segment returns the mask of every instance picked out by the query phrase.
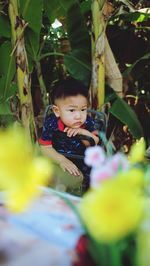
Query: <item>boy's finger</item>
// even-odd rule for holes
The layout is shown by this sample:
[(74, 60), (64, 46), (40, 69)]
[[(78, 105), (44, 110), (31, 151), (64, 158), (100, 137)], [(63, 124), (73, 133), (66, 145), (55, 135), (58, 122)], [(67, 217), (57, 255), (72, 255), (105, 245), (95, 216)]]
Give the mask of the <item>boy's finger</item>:
[(79, 171), (77, 167), (73, 168), (69, 169), (71, 168), (68, 169), (69, 173), (75, 175), (75, 176), (80, 175)]
[(74, 169), (75, 176), (76, 175), (80, 175), (78, 168)]
[(72, 130), (68, 130), (67, 132), (67, 136), (71, 137), (73, 134)]
[(64, 132), (67, 132), (68, 131), (68, 127), (67, 126), (64, 130)]
[(73, 136), (76, 136), (77, 135), (77, 131), (76, 130), (73, 134)]

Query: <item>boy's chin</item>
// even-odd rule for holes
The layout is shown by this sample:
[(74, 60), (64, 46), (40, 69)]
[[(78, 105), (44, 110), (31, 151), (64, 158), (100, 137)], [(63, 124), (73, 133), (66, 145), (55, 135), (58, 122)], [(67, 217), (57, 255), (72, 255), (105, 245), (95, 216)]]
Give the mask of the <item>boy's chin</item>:
[(72, 126), (73, 129), (77, 129), (81, 127), (82, 125), (82, 123), (77, 123), (73, 125)]

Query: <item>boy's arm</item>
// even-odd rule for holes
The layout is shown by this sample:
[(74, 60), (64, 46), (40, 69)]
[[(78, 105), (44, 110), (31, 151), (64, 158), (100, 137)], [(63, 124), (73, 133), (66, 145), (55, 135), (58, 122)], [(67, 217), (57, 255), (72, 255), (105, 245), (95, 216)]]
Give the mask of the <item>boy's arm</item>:
[[(99, 142), (99, 137), (93, 133), (89, 131), (86, 129), (81, 128), (75, 129), (70, 128), (66, 127), (64, 130), (64, 132), (66, 132), (68, 137), (70, 137), (78, 135), (78, 134), (88, 136), (94, 139), (96, 146)], [(86, 146), (87, 141), (85, 141), (85, 143), (86, 147), (87, 145)], [(83, 141), (84, 143), (84, 140)]]
[(63, 170), (64, 171), (68, 171), (69, 173), (77, 176), (80, 175), (80, 172), (76, 165), (71, 161), (68, 159), (63, 155), (57, 152), (52, 146), (53, 145), (41, 145), (41, 149), (42, 153), (50, 158), (60, 165), (60, 166)]
[(100, 139), (99, 138), (98, 136), (91, 132), (85, 129), (81, 129), (81, 133), (79, 134), (84, 135), (85, 135), (90, 137), (94, 139), (96, 146), (98, 144)]

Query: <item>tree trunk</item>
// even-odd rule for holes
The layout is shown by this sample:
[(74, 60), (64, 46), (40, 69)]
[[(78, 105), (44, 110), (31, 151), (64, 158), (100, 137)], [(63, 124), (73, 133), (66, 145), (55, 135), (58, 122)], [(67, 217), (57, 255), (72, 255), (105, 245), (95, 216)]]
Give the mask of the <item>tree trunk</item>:
[(118, 96), (122, 98), (123, 96), (123, 81), (121, 73), (118, 66), (116, 62), (113, 54), (108, 42), (107, 37), (105, 39), (105, 55), (106, 69), (105, 67), (107, 81), (110, 87), (115, 91)]
[(105, 49), (105, 22), (103, 16), (102, 11), (105, 1), (103, 0), (93, 0), (92, 3), (92, 55), (92, 73), (91, 92), (91, 96), (92, 108), (96, 109), (100, 109), (102, 106), (104, 102), (105, 86), (105, 58), (104, 53)]
[(35, 141), (36, 137), (36, 130), (35, 126), (33, 109), (31, 91), (31, 77), (29, 72), (27, 56), (25, 48), (24, 37), (24, 32), (26, 25), (24, 20), (19, 16), (18, 9), (18, 1), (16, 0), (10, 0), (9, 3), (9, 16), (11, 24), (12, 40), (13, 49), (12, 56), (14, 52), (16, 64), (17, 84), (19, 92), (21, 117), (22, 123), (29, 137), (32, 141)]
[(122, 76), (116, 62), (108, 42), (107, 38), (105, 34), (106, 22), (106, 18), (110, 15), (111, 9), (107, 1), (103, 0), (93, 0), (92, 5), (92, 62), (92, 71), (91, 94), (91, 98), (92, 108), (96, 109), (100, 109), (104, 103), (105, 91), (105, 77), (109, 85), (114, 89), (118, 96), (123, 97)]

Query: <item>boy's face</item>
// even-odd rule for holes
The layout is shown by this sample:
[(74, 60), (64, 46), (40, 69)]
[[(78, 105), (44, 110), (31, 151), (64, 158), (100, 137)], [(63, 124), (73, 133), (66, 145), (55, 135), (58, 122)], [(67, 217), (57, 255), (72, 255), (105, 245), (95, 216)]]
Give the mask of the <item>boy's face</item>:
[(82, 95), (78, 95), (74, 96), (69, 96), (64, 99), (59, 99), (56, 101), (56, 105), (53, 106), (53, 110), (56, 116), (60, 118), (65, 125), (70, 128), (79, 128), (83, 125), (86, 120), (87, 114), (87, 98)]

